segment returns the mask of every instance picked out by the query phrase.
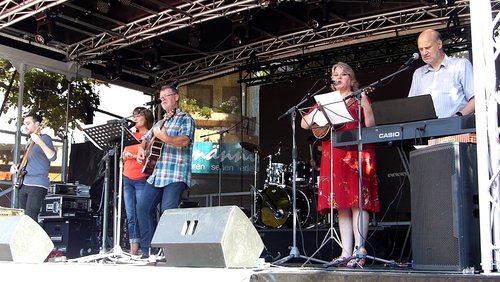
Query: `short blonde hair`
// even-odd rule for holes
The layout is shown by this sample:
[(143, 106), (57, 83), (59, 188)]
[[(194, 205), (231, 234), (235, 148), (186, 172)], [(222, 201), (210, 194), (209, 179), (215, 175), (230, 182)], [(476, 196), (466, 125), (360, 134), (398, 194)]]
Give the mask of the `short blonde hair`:
[[(342, 70), (350, 76), (351, 82), (351, 91), (355, 91), (359, 89), (359, 83), (356, 78), (354, 71), (347, 63), (341, 62), (337, 62), (336, 64), (332, 66), (331, 71), (333, 75), (334, 70), (339, 67), (343, 69)], [(335, 90), (334, 86), (331, 87)]]

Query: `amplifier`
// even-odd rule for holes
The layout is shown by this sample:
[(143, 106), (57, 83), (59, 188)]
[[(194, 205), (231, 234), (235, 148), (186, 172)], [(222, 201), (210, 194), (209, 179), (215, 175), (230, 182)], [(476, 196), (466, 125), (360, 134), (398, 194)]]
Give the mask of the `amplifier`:
[(48, 195), (74, 195), (82, 197), (90, 197), (90, 186), (77, 183), (73, 184), (74, 183), (54, 183), (49, 187), (48, 191)]
[(91, 199), (86, 197), (82, 197), (66, 195), (47, 195), (43, 201), (43, 203), (39, 217), (40, 219), (69, 218), (77, 218), (86, 219), (90, 218), (89, 213), (91, 210)]
[(92, 231), (92, 222), (87, 220), (69, 219), (52, 219), (48, 220), (43, 220), (42, 224), (43, 228), (53, 243), (55, 249), (64, 254), (68, 259), (72, 259), (90, 254), (94, 250), (91, 231)]

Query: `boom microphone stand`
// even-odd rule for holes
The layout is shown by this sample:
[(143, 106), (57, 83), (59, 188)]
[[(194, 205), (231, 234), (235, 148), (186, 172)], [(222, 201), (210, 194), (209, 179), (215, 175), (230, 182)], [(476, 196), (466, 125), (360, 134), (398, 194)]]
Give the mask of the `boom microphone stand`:
[(365, 244), (363, 221), (363, 217), (362, 176), (362, 149), (363, 145), (362, 140), (362, 134), (361, 113), (362, 109), (361, 105), (362, 93), (366, 90), (372, 88), (381, 84), (381, 83), (410, 68), (412, 63), (419, 58), (418, 53), (414, 53), (412, 57), (399, 68), (396, 72), (377, 81), (352, 93), (344, 98), (345, 101), (351, 97), (357, 99), (358, 123), (358, 136), (357, 140), (358, 162), (358, 189), (359, 205), (358, 224), (359, 232), (361, 235), (361, 245), (356, 247), (356, 253), (342, 261), (337, 261), (326, 264), (323, 266), (327, 267), (340, 265), (355, 258), (357, 265), (361, 259), (368, 258), (374, 261), (378, 261), (383, 262), (392, 266), (396, 265), (395, 261), (391, 260), (391, 261), (382, 259), (367, 255)]
[(231, 130), (233, 129), (241, 123), (241, 121), (228, 128), (224, 129), (223, 129), (217, 132), (216, 132), (209, 134), (201, 135), (200, 138), (202, 138), (217, 134), (219, 135), (218, 144), (218, 196), (218, 206), (222, 205), (221, 204), (221, 197), (222, 191), (221, 187), (222, 177), (222, 171), (223, 167), (222, 158), (222, 141), (225, 133), (227, 133)]
[(314, 261), (320, 263), (325, 263), (324, 261), (317, 259), (301, 255), (296, 243), (297, 220), (296, 197), (296, 178), (297, 156), (296, 134), (295, 126), (296, 122), (296, 110), (303, 104), (311, 97), (320, 92), (327, 87), (325, 86), (313, 94), (309, 94), (296, 105), (292, 107), (286, 112), (279, 117), (278, 120), (282, 118), (287, 115), (291, 115), (292, 138), (293, 142), (292, 149), (292, 190), (292, 201), (293, 223), (292, 228), (293, 238), (292, 245), (290, 248), (290, 253), (288, 256), (276, 261), (275, 264), (282, 264), (287, 262), (292, 259), (296, 258), (300, 258), (309, 261)]
[[(353, 120), (345, 104), (345, 99), (342, 99), (338, 94), (338, 100), (334, 100), (324, 104), (324, 105), (318, 100), (318, 108), (323, 114), (327, 122), (330, 127), (330, 140), (333, 140), (333, 134), (335, 130), (335, 125), (340, 125)], [(342, 247), (341, 241), (338, 239), (338, 235), (333, 225), (334, 220), (333, 217), (333, 206), (334, 205), (330, 204), (330, 227), (321, 244), (318, 249), (314, 252), (312, 256), (316, 255), (324, 246), (328, 243), (329, 239), (333, 240)], [(333, 203), (333, 171), (334, 167), (333, 146), (333, 141), (331, 141), (330, 148), (330, 190), (329, 197), (330, 203)], [(336, 237), (333, 236), (335, 232)], [(313, 124), (314, 122), (314, 116), (313, 118)], [(318, 187), (319, 190), (319, 184)]]

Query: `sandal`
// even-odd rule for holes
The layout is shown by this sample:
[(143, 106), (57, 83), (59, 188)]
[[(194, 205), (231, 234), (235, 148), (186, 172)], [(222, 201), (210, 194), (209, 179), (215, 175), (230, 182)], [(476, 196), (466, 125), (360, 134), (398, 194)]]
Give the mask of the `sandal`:
[(332, 259), (331, 265), (336, 266), (345, 266), (346, 264), (346, 257), (340, 256), (338, 257), (333, 260)]
[(362, 268), (365, 264), (366, 263), (366, 259), (364, 258), (360, 258), (362, 259), (354, 258), (356, 259), (352, 259), (345, 265), (349, 268), (354, 268), (358, 267)]

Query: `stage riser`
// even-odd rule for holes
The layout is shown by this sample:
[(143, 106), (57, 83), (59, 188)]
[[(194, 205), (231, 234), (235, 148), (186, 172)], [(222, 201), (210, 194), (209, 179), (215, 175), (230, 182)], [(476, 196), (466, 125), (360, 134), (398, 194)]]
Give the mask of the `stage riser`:
[[(404, 242), (410, 226), (404, 225), (389, 227), (370, 227), (366, 246), (369, 255), (388, 260), (403, 261), (405, 262), (410, 261), (409, 255), (410, 251), (410, 241)], [(322, 260), (329, 261), (339, 256), (341, 252), (340, 246), (331, 238), (327, 228), (313, 229), (297, 230), (297, 247), (300, 251), (300, 254), (310, 257), (316, 252), (314, 258)], [(289, 247), (292, 246), (293, 234), (292, 229), (268, 229), (264, 230), (260, 229), (258, 231), (266, 248), (264, 250), (261, 257), (270, 262), (280, 259), (289, 255), (290, 251)], [(326, 236), (328, 236), (325, 245), (320, 247)], [(337, 234), (340, 234), (338, 228), (336, 228)], [(377, 263), (379, 267), (381, 263)]]

